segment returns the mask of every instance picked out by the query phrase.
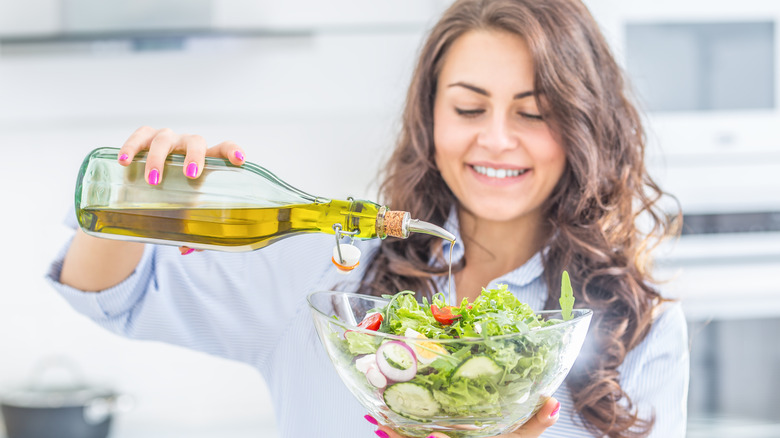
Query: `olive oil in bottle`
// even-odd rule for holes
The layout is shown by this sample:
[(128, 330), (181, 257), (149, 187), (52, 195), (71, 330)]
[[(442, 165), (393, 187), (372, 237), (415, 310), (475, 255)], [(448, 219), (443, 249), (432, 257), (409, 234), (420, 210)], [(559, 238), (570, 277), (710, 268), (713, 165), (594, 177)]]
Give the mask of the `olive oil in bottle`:
[(304, 233), (325, 233), (334, 234), (334, 225), (339, 224), (346, 229), (358, 231), (354, 238), (367, 239), (381, 237), (376, 226), (376, 221), (379, 210), (377, 205), (363, 201), (335, 201), (260, 208), (253, 207), (195, 208), (164, 207), (154, 208), (89, 208), (79, 211), (86, 232), (145, 238), (149, 241), (167, 242), (201, 248), (219, 247), (224, 250), (254, 250), (262, 248), (283, 238)]
[(413, 231), (430, 234), (453, 241), (455, 236), (435, 225), (412, 219), (407, 212), (390, 210), (373, 202), (360, 200), (334, 200), (312, 196), (294, 188), (266, 170), (251, 163), (238, 167), (225, 160), (208, 158), (200, 177), (196, 179), (185, 178), (182, 170), (183, 155), (168, 156), (160, 185), (150, 185), (143, 179), (145, 162), (144, 156), (137, 157), (129, 166), (121, 166), (117, 161), (117, 149), (103, 148), (94, 151), (86, 157), (79, 173), (75, 197), (78, 222), (86, 233), (98, 237), (226, 251), (248, 251), (260, 249), (286, 237), (308, 233), (340, 233), (360, 239), (384, 238), (390, 236), (405, 238)]

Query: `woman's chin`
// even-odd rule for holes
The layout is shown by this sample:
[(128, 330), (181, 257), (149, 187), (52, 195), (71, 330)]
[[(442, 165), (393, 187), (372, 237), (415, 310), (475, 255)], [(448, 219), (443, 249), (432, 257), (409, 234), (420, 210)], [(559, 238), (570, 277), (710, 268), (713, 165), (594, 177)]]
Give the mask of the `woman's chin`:
[[(473, 203), (467, 210), (471, 216), (478, 220), (487, 222), (506, 223), (521, 221), (530, 216), (534, 212), (524, 209), (518, 209), (516, 204), (508, 201), (504, 202), (498, 202), (484, 203), (486, 202)], [(506, 208), (511, 205), (514, 208)]]

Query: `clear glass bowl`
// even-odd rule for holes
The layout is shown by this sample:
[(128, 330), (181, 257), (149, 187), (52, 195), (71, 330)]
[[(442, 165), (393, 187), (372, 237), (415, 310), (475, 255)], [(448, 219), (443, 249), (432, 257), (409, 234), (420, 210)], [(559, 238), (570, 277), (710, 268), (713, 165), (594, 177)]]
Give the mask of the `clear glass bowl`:
[[(443, 432), (453, 438), (466, 437), (489, 437), (513, 431), (534, 415), (563, 382), (580, 351), (592, 316), (592, 310), (576, 308), (570, 320), (527, 332), (482, 338), (433, 340), (399, 336), (358, 328), (357, 324), (373, 309), (384, 307), (389, 300), (365, 295), (329, 291), (312, 293), (308, 298), (316, 329), (328, 355), (344, 383), (371, 415), (384, 424), (410, 437), (427, 437), (433, 432)], [(374, 371), (366, 372), (366, 368), (375, 366), (370, 353), (354, 354), (349, 351), (347, 338), (375, 345), (381, 345), (389, 341), (400, 341), (409, 346), (418, 362), (415, 376), (411, 381), (400, 383), (388, 379), (383, 388), (381, 376), (378, 383)], [(519, 354), (508, 354), (515, 359), (515, 367), (500, 363), (502, 348)], [(453, 397), (452, 388), (446, 393), (441, 388), (441, 382), (461, 388), (466, 395)], [(536, 312), (544, 319), (562, 319), (560, 310)], [(466, 360), (482, 357), (468, 365), (468, 372), (456, 371)], [(483, 371), (495, 365), (503, 370), (486, 377)]]

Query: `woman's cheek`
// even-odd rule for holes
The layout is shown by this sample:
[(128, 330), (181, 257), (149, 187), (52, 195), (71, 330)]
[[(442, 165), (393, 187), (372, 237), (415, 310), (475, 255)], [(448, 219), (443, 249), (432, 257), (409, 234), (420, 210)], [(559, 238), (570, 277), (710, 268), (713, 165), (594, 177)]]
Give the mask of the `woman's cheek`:
[(469, 144), (470, 139), (475, 137), (474, 128), (470, 127), (456, 121), (446, 119), (434, 128), (434, 143), (438, 151), (439, 150), (450, 152), (456, 152), (465, 151)]

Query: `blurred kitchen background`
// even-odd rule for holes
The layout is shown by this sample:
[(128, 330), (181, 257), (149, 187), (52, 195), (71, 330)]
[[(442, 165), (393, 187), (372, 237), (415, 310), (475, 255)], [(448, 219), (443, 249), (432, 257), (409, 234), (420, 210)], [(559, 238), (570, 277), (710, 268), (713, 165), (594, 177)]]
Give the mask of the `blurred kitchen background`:
[[(330, 197), (376, 198), (376, 171), (393, 144), (412, 66), (425, 32), (450, 0), (141, 0), (0, 0), (0, 165), (2, 252), (0, 267), (0, 390), (29, 382), (34, 367), (53, 357), (65, 358), (91, 382), (105, 384), (135, 398), (134, 408), (117, 416), (112, 437), (275, 437), (274, 417), (264, 382), (251, 367), (166, 345), (125, 340), (101, 330), (69, 308), (43, 280), (49, 264), (72, 233), (62, 223), (71, 205), (76, 174), (83, 157), (95, 147), (120, 146), (136, 128), (145, 125), (204, 135), (210, 144), (232, 139), (245, 148), (248, 160), (261, 164), (302, 190)], [(673, 279), (664, 289), (682, 301), (690, 326), (692, 370), (689, 403), (689, 437), (780, 437), (780, 160), (780, 38), (780, 2), (773, 0), (586, 0), (641, 97), (650, 135), (649, 164), (663, 187), (678, 196), (686, 215), (686, 232), (678, 242), (664, 247), (658, 265), (658, 277)]]

